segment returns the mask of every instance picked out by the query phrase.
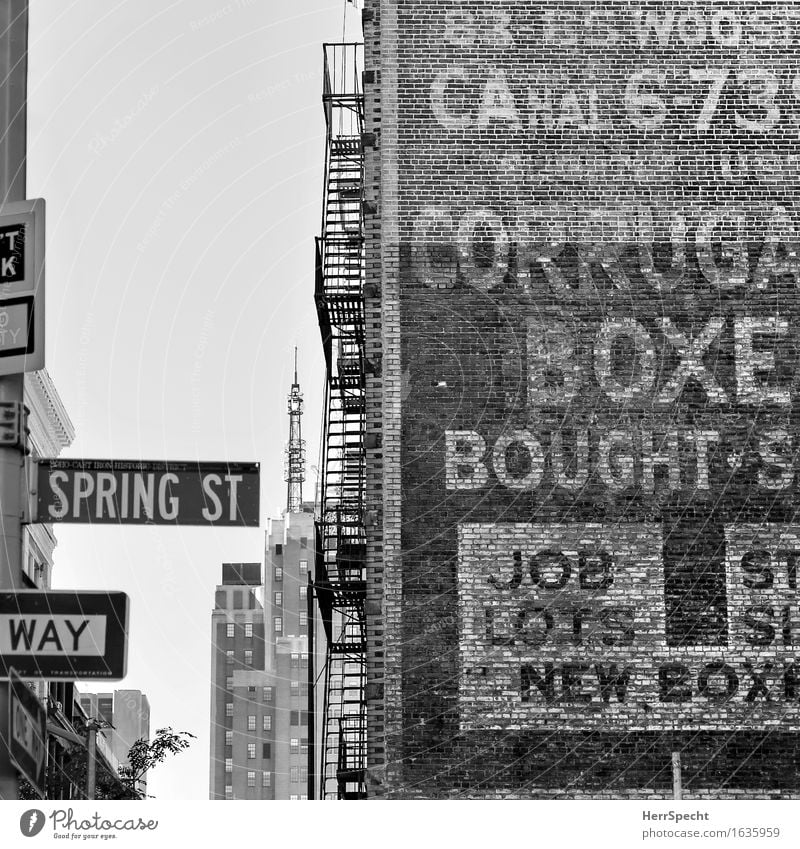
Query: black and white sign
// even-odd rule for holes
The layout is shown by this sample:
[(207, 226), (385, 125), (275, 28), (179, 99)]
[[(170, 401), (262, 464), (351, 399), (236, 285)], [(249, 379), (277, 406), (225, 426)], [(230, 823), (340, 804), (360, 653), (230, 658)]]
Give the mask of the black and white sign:
[(45, 250), (45, 201), (39, 199), (0, 205), (0, 376), (40, 369), (44, 367), (45, 302), (44, 254)]
[(15, 671), (11, 670), (10, 676), (9, 725), (9, 749), (12, 762), (42, 799), (45, 795), (45, 782), (47, 749), (46, 742), (46, 713), (44, 707)]
[(160, 524), (259, 527), (259, 463), (88, 460), (53, 460), (40, 461), (38, 474), (37, 521), (110, 524)]
[(120, 592), (57, 592), (32, 590), (0, 593), (0, 679), (8, 678), (12, 668), (23, 678), (50, 679), (91, 679), (122, 680), (126, 671), (128, 618), (128, 596)]

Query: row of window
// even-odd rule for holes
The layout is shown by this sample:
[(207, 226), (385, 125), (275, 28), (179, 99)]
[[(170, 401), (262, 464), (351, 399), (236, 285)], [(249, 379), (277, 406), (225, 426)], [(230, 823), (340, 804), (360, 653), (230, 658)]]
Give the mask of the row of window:
[[(283, 568), (280, 566), (274, 566), (274, 581), (283, 581)], [(306, 572), (308, 569), (308, 560), (299, 560), (299, 572)], [(281, 554), (281, 551), (276, 551), (276, 554)]]
[[(266, 686), (262, 688), (262, 700), (266, 703), (271, 703), (273, 700), (273, 687)], [(248, 694), (252, 697), (251, 700), (255, 701), (255, 696), (257, 689), (257, 687), (253, 685), (248, 685)], [(232, 676), (229, 676), (226, 680), (226, 684), (229, 689), (232, 687)]]
[[(308, 771), (306, 767), (296, 767), (290, 767), (290, 774), (289, 779), (291, 783), (307, 782), (308, 778)], [(262, 787), (272, 787), (272, 772), (263, 771), (262, 774)], [(256, 771), (247, 771), (247, 786), (252, 787), (256, 787)], [(232, 759), (226, 757), (225, 766), (225, 770), (227, 774), (232, 774)], [(230, 777), (226, 775), (226, 781), (230, 781)]]
[[(273, 629), (276, 634), (282, 634), (283, 630), (283, 617), (273, 617)], [(226, 630), (226, 637), (232, 640), (235, 636), (235, 623), (227, 623)], [(299, 624), (301, 628), (307, 628), (307, 611), (301, 610), (299, 613)], [(248, 621), (245, 625), (245, 638), (253, 638), (253, 623)], [(276, 593), (276, 605), (282, 605), (282, 593)], [(280, 597), (280, 602), (277, 598)]]
[[(308, 754), (308, 738), (290, 738), (290, 754)], [(256, 759), (257, 743), (247, 743), (247, 759)], [(264, 760), (271, 758), (271, 743), (262, 743), (261, 756)], [(233, 731), (225, 731), (225, 740), (226, 746), (232, 746), (233, 742)], [(231, 759), (226, 758), (226, 762)]]
[[(290, 725), (294, 726), (309, 725), (309, 711), (292, 710), (290, 713)], [(247, 718), (247, 731), (255, 731), (257, 724), (257, 715), (250, 714)], [(272, 730), (272, 716), (267, 714), (262, 717), (262, 730), (267, 731)], [(226, 703), (226, 716), (233, 717), (233, 702)]]

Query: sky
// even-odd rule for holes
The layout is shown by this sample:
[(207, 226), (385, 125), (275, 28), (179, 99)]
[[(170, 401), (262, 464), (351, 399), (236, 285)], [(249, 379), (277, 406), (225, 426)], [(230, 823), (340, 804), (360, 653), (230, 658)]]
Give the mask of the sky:
[[(319, 446), (324, 367), (313, 299), (315, 238), (320, 229), (324, 154), (324, 119), (321, 103), (323, 42), (360, 41), (360, 13), (345, 0), (226, 0), (30, 0), (27, 197), (47, 200), (46, 365), (76, 429), (76, 438), (63, 457), (115, 459), (256, 461), (261, 464), (261, 529), (58, 525), (53, 589), (124, 590), (131, 598), (128, 676), (114, 688), (141, 689), (151, 701), (151, 730), (166, 726), (198, 735), (190, 749), (154, 769), (147, 790), (161, 800), (208, 799), (211, 612), (223, 562), (262, 561), (267, 517), (278, 517), (287, 499), (282, 467), (287, 436), (286, 396), (292, 381), (293, 349), (299, 347), (299, 375), (306, 402), (303, 426), (310, 460), (304, 497), (312, 499)], [(83, 690), (111, 689), (85, 682)]]

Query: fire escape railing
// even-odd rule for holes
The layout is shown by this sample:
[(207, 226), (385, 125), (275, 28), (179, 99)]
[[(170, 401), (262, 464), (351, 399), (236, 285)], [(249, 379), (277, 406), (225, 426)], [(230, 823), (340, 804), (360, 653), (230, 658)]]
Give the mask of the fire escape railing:
[(326, 406), (319, 494), (314, 592), (327, 641), (319, 793), (321, 799), (356, 799), (366, 797), (366, 738), (365, 521), (365, 358), (363, 290), (364, 278), (364, 162), (362, 142), (364, 103), (361, 79), (363, 52), (361, 44), (328, 44), (324, 46), (323, 100), (327, 129), (322, 235), (317, 239), (315, 297), (327, 368)]

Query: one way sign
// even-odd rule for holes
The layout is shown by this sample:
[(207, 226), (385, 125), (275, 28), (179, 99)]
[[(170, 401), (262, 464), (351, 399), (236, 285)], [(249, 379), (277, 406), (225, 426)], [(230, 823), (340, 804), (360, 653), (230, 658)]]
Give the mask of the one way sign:
[(8, 678), (11, 667), (23, 678), (120, 680), (125, 677), (127, 651), (128, 599), (125, 593), (85, 592), (44, 592), (35, 590), (0, 593), (0, 679)]

